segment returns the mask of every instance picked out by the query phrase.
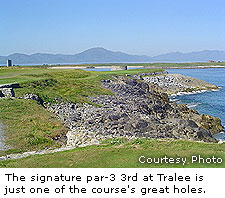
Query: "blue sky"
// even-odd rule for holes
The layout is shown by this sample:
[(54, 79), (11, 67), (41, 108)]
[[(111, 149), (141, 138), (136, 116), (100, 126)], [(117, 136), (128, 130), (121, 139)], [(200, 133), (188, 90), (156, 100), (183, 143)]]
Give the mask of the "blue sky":
[(208, 49), (225, 50), (225, 0), (0, 0), (0, 55), (7, 55), (18, 52), (30, 54), (38, 52), (45, 53), (53, 53), (74, 54), (93, 47), (103, 47), (115, 51), (120, 51), (132, 54), (156, 55), (169, 52), (178, 51), (185, 52), (198, 51)]

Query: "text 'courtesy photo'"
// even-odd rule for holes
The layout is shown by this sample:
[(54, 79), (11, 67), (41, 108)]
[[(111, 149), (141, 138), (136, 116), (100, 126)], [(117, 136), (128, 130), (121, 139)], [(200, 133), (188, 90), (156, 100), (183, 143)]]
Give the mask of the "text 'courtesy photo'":
[(223, 197), (224, 192), (223, 179), (225, 175), (225, 21), (225, 0), (191, 0), (187, 1), (169, 0), (59, 0), (0, 0), (0, 198), (7, 198), (72, 198), (76, 197), (83, 198), (140, 198), (144, 197), (161, 198), (210, 198), (214, 196)]

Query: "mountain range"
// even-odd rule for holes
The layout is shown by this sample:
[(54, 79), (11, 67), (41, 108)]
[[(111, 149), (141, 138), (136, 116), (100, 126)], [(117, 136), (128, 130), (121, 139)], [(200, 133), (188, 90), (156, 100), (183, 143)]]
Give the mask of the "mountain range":
[(96, 63), (131, 62), (151, 62), (158, 61), (167, 62), (165, 61), (172, 62), (191, 62), (215, 60), (216, 61), (225, 61), (225, 51), (213, 50), (205, 50), (197, 52), (186, 53), (178, 52), (167, 53), (152, 57), (144, 55), (132, 55), (121, 52), (116, 51), (116, 52), (112, 51), (99, 47), (95, 48), (92, 48), (76, 54), (71, 55), (57, 54), (37, 53), (29, 55), (20, 53), (15, 53), (8, 56), (0, 56), (0, 64), (5, 64), (7, 59), (13, 60), (13, 64), (46, 64), (79, 63)]

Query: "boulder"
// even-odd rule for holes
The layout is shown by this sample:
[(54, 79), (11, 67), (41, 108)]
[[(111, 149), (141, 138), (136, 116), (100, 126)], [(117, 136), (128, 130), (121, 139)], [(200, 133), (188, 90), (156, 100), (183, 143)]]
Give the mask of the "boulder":
[(0, 88), (0, 97), (4, 97), (8, 98), (15, 97), (15, 94), (13, 88)]
[(114, 95), (94, 96), (87, 98), (92, 102), (98, 104), (97, 106), (86, 104), (81, 105), (70, 103), (59, 103), (51, 105), (48, 110), (56, 114), (71, 130), (69, 134), (68, 145), (85, 144), (90, 144), (92, 138), (100, 141), (103, 139), (117, 137), (135, 138), (139, 137), (150, 138), (164, 138), (187, 139), (197, 141), (216, 142), (212, 135), (213, 133), (218, 132), (223, 128), (218, 118), (206, 115), (199, 115), (197, 111), (191, 110), (185, 105), (181, 105), (169, 102), (167, 94), (160, 91), (158, 87), (141, 80), (135, 78), (119, 77), (118, 76), (109, 82), (107, 81), (102, 81), (102, 87), (109, 89), (114, 93)]

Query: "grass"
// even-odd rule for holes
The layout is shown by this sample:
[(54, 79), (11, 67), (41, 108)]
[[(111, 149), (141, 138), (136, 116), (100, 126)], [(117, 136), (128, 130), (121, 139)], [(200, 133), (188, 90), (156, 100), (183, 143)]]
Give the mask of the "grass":
[(114, 75), (137, 74), (141, 72), (149, 72), (160, 71), (160, 69), (155, 69), (151, 70), (149, 69), (143, 70), (139, 69), (124, 71), (114, 71), (110, 72), (106, 71), (100, 72), (93, 72), (81, 70), (58, 70), (42, 68), (11, 68), (7, 69), (0, 69), (0, 84), (19, 82), (22, 88), (18, 89), (14, 89), (17, 96), (22, 96), (27, 93), (33, 93), (38, 95), (42, 98), (44, 102), (55, 102), (55, 99), (64, 100), (73, 102), (78, 103), (90, 103), (86, 97), (88, 96), (99, 95), (112, 94), (109, 90), (103, 89), (100, 85), (100, 81), (103, 79), (110, 79)]
[[(31, 76), (29, 77), (29, 74), (41, 74), (45, 72), (45, 69), (35, 68), (31, 68), (17, 67), (5, 68), (7, 67), (4, 67), (0, 68), (0, 84), (11, 83), (20, 82), (24, 82), (28, 80), (33, 80), (37, 78)], [(27, 74), (28, 76), (26, 76)]]
[[(129, 142), (124, 139), (114, 139), (112, 140), (105, 140), (104, 145), (94, 146), (89, 146), (85, 148), (79, 148), (68, 151), (38, 156), (31, 156), (26, 158), (15, 160), (9, 160), (0, 162), (0, 167), (184, 167), (180, 164), (172, 164), (174, 165), (164, 164), (159, 165), (153, 164), (144, 164), (138, 163), (138, 158), (142, 155), (149, 157), (162, 157), (166, 155), (172, 157), (187, 157), (189, 160), (191, 156), (200, 154), (205, 157), (217, 156), (225, 159), (225, 144), (215, 144), (201, 143), (179, 140), (136, 139), (135, 141)], [(0, 70), (0, 83), (5, 83), (20, 82), (21, 88), (15, 90), (16, 96), (21, 96), (27, 93), (33, 93), (38, 95), (46, 102), (55, 102), (55, 99), (74, 102), (88, 102), (86, 96), (102, 94), (112, 94), (109, 90), (103, 89), (100, 85), (101, 79), (110, 79), (115, 75), (136, 74), (146, 72), (160, 71), (158, 70), (141, 69), (124, 71), (102, 72), (91, 72), (80, 70), (58, 70), (42, 68), (5, 68)], [(5, 130), (6, 142), (12, 148), (6, 151), (1, 151), (0, 155), (41, 149), (48, 147), (56, 147), (59, 145), (51, 139), (67, 131), (65, 128), (52, 114), (48, 112), (40, 105), (33, 101), (14, 99), (0, 99), (0, 121), (6, 126)], [(223, 164), (186, 164), (185, 167), (224, 167), (225, 160)]]
[(6, 151), (0, 151), (0, 155), (12, 153), (25, 152), (25, 151), (42, 149), (48, 147), (58, 147), (59, 145), (51, 139), (57, 136), (66, 132), (66, 129), (60, 121), (50, 113), (48, 112), (40, 105), (36, 101), (13, 99), (0, 99), (0, 119), (2, 124), (7, 127), (4, 129), (6, 138), (6, 144), (10, 146), (10, 149)]
[[(32, 156), (25, 158), (14, 160), (9, 160), (0, 162), (0, 167), (5, 167), (9, 168), (18, 167), (24, 168), (35, 167), (39, 167), (72, 168), (82, 168), (87, 167), (106, 168), (145, 168), (149, 167), (153, 168), (178, 167), (180, 168), (185, 167), (189, 168), (204, 167), (225, 167), (225, 157), (224, 152), (225, 148), (225, 144), (214, 144), (193, 142), (182, 140), (168, 140), (146, 139), (138, 139), (132, 142), (128, 142), (120, 139), (114, 139), (112, 140), (108, 140), (104, 145), (94, 146), (90, 146), (83, 148), (79, 148), (67, 151), (50, 154)], [(161, 164), (146, 164), (148, 163), (141, 164), (138, 160), (139, 156), (144, 156), (153, 158), (164, 157), (165, 155), (168, 157), (178, 158), (179, 157), (186, 157), (187, 161), (185, 165), (181, 164), (169, 164), (165, 163)], [(213, 156), (222, 158), (224, 162), (220, 164), (212, 163), (192, 163), (190, 158), (194, 155), (200, 155), (204, 158), (208, 158)]]
[[(90, 102), (86, 98), (87, 96), (105, 94), (112, 94), (109, 90), (103, 89), (100, 85), (100, 80), (110, 78), (114, 75), (136, 74), (140, 72), (148, 72), (159, 71), (157, 70), (138, 70), (126, 71), (104, 72), (91, 72), (80, 70), (58, 70), (42, 68), (32, 68), (15, 67), (11, 68), (0, 68), (0, 83), (12, 83), (19, 82), (22, 88), (14, 89), (17, 98), (27, 93), (31, 93), (39, 95), (45, 103), (49, 102), (68, 101), (78, 103)], [(54, 147), (59, 146), (52, 139), (55, 137), (65, 133), (66, 129), (61, 122), (60, 122), (51, 114), (35, 101), (31, 101), (18, 99), (0, 99), (0, 121), (8, 128), (4, 128), (6, 140), (6, 144), (10, 146), (10, 149), (6, 151), (0, 151), (0, 155), (22, 152), (41, 149), (47, 147)]]

